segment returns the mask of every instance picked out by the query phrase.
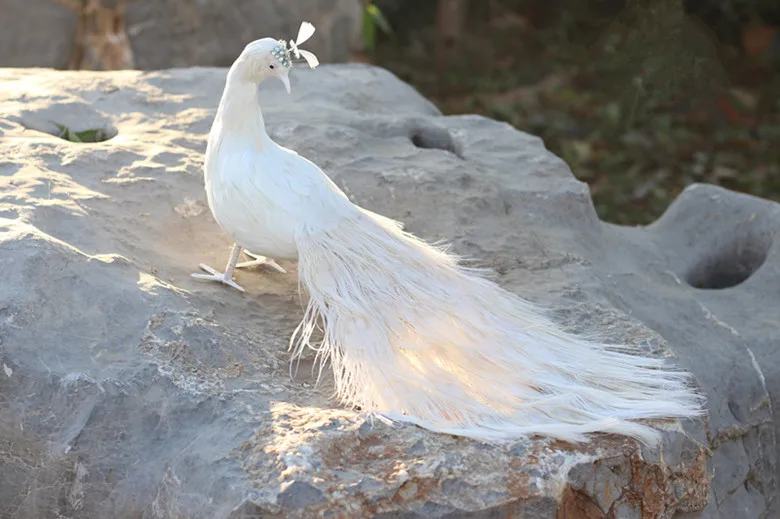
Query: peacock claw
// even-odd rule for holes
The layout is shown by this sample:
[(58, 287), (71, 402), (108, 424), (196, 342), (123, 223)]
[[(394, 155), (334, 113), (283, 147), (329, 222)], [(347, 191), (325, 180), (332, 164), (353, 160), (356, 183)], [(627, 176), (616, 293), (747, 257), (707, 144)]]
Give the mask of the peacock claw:
[(252, 261), (243, 262), (236, 265), (236, 268), (245, 268), (254, 266), (259, 265), (266, 265), (276, 270), (281, 273), (287, 273), (287, 271), (283, 268), (274, 260), (261, 255), (255, 254), (244, 250), (243, 252), (248, 256), (254, 258)]
[(200, 264), (201, 268), (210, 274), (190, 274), (194, 278), (213, 281), (217, 281), (234, 288), (245, 293), (245, 289), (232, 280), (232, 275), (228, 275), (225, 273), (220, 273), (206, 264)]

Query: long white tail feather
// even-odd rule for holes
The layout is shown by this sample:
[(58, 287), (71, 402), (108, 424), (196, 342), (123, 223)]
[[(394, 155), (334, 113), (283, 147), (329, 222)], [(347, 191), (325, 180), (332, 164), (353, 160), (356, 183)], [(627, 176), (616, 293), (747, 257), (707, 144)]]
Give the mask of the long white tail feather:
[[(464, 267), (460, 259), (403, 231), (400, 223), (363, 210), (358, 218), (344, 219), (334, 228), (301, 233), (296, 239), (299, 250), (299, 283), (310, 298), (305, 313), (290, 342), (293, 359), (299, 359), (307, 349), (314, 349), (321, 368), (329, 361), (333, 372), (337, 397), (346, 405), (396, 421), (412, 423), (434, 431), (491, 441), (543, 435), (571, 442), (587, 441), (589, 433), (617, 433), (654, 445), (660, 437), (656, 429), (633, 420), (694, 417), (703, 414), (704, 397), (691, 386), (690, 374), (669, 368), (665, 359), (645, 356), (637, 347), (609, 345), (561, 331), (541, 308), (505, 290), (486, 277), (483, 270)], [(314, 331), (320, 329), (324, 337), (313, 342)]]

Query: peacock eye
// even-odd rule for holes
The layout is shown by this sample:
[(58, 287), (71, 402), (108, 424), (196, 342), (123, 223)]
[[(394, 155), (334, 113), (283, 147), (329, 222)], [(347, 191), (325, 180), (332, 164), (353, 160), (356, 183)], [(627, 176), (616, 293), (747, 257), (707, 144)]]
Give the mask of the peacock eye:
[(270, 69), (274, 69), (276, 67), (272, 64), (270, 64), (269, 67)]

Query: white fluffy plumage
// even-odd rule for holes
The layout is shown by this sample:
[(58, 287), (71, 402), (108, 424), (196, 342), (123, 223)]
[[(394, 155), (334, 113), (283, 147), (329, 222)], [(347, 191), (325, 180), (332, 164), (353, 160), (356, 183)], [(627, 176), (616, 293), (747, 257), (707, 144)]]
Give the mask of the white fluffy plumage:
[[(313, 163), (272, 141), (266, 132), (258, 101), (257, 85), (268, 77), (278, 77), (289, 89), (288, 70), (270, 53), (280, 42), (267, 38), (250, 43), (231, 68), (209, 139), (204, 170), (209, 207), (220, 226), (236, 242), (225, 274), (203, 266), (211, 275), (194, 274), (238, 287), (231, 276), (242, 248), (277, 259), (297, 260), (300, 289), (310, 296), (305, 314), (290, 341), (293, 360), (309, 349), (315, 350), (322, 366), (330, 362), (340, 402), (390, 420), (412, 423), (439, 432), (492, 441), (542, 435), (573, 442), (587, 441), (590, 433), (617, 433), (651, 444), (660, 438), (657, 429), (636, 420), (695, 417), (702, 414), (704, 399), (693, 387), (690, 374), (668, 367), (664, 359), (647, 357), (631, 346), (608, 345), (560, 331), (542, 309), (494, 284), (481, 271), (464, 267), (456, 257), (403, 231), (400, 224), (352, 204), (341, 190)], [(315, 330), (322, 330), (324, 336), (315, 341)]]

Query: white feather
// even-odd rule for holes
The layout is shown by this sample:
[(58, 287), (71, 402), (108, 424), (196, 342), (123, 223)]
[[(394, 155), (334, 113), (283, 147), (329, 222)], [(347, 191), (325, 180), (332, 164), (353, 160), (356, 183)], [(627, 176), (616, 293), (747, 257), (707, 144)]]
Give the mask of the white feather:
[(315, 28), (310, 22), (302, 22), (301, 26), (300, 26), (298, 35), (295, 41), (290, 40), (290, 46), (292, 51), (297, 58), (303, 57), (312, 69), (319, 65), (319, 61), (313, 53), (305, 50), (299, 49), (298, 46), (308, 40), (315, 33)]
[(300, 45), (306, 41), (311, 38), (315, 31), (315, 27), (310, 22), (302, 22), (295, 42), (297, 46)]
[[(503, 440), (539, 434), (574, 442), (586, 440), (586, 433), (609, 432), (628, 435), (650, 444), (659, 438), (656, 430), (632, 420), (695, 416), (701, 413), (702, 398), (689, 386), (690, 374), (668, 368), (664, 360), (646, 357), (636, 348), (601, 344), (562, 332), (541, 309), (487, 280), (481, 272), (461, 266), (455, 257), (362, 210), (355, 216), (343, 218), (328, 230), (306, 224), (297, 235), (300, 283), (310, 297), (303, 320), (290, 341), (295, 359), (310, 349), (316, 351), (321, 361), (331, 363), (338, 396), (343, 403), (396, 420), (410, 422), (435, 431), (487, 440)], [(318, 326), (326, 332), (320, 342), (313, 341), (313, 332)]]
[(317, 57), (311, 52), (302, 49), (298, 49), (298, 51), (302, 57), (306, 60), (310, 68), (314, 68), (319, 65), (319, 61)]
[[(241, 246), (270, 258), (297, 259), (300, 288), (310, 296), (305, 313), (290, 342), (293, 360), (312, 350), (323, 364), (330, 361), (338, 398), (346, 405), (360, 407), (363, 411), (437, 431), (488, 441), (545, 435), (572, 442), (587, 440), (589, 433), (604, 432), (628, 435), (650, 444), (658, 440), (659, 433), (640, 419), (697, 417), (703, 413), (703, 397), (692, 387), (689, 374), (668, 367), (663, 359), (650, 358), (630, 346), (612, 346), (562, 332), (540, 308), (488, 280), (481, 271), (463, 267), (458, 258), (403, 231), (399, 223), (357, 207), (315, 164), (272, 141), (265, 131), (255, 86), (242, 82), (233, 69), (244, 65), (238, 61), (232, 68), (209, 138), (206, 159), (206, 188), (211, 209), (222, 228)], [(315, 340), (316, 329), (324, 330), (323, 338)]]

